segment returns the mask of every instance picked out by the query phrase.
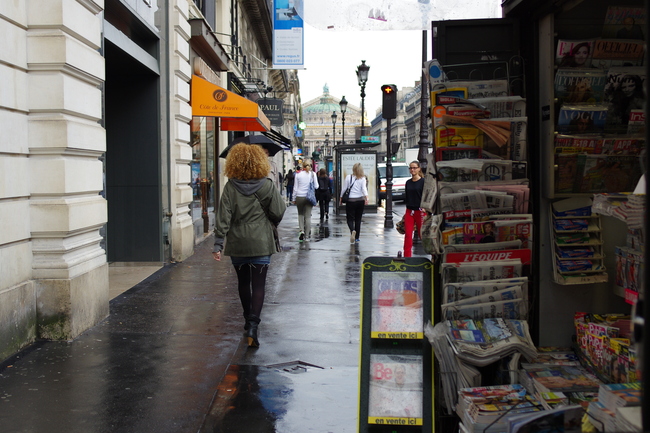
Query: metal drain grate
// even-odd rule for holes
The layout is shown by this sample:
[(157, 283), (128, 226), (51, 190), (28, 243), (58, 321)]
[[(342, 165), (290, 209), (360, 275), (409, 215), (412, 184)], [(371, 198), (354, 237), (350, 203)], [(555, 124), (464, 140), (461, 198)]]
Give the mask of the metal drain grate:
[(265, 366), (268, 368), (276, 369), (290, 373), (295, 374), (305, 373), (311, 369), (317, 368), (318, 369), (323, 369), (325, 368), (316, 365), (307, 363), (298, 360), (288, 362), (269, 365)]

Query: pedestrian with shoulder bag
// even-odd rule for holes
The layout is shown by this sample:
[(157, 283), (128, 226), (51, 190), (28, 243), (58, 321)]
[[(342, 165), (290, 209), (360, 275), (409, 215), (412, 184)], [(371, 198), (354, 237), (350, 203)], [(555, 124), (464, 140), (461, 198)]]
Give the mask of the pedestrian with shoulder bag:
[(355, 163), (352, 170), (353, 173), (345, 178), (345, 182), (342, 188), (342, 193), (340, 199), (341, 204), (345, 203), (346, 207), (346, 219), (350, 232), (350, 243), (359, 242), (360, 236), (361, 221), (365, 206), (368, 202), (368, 197), (367, 182), (362, 165), (359, 163)]

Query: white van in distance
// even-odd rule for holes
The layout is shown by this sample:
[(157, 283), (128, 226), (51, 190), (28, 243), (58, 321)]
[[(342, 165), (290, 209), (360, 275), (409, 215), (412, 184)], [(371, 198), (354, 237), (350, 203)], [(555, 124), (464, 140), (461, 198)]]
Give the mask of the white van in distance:
[[(392, 200), (405, 200), (405, 184), (407, 180), (412, 179), (409, 170), (408, 171), (409, 164), (401, 162), (392, 163), (393, 171)], [(386, 199), (386, 163), (380, 163), (377, 165), (378, 169), (378, 178), (381, 180), (379, 194), (380, 199)]]

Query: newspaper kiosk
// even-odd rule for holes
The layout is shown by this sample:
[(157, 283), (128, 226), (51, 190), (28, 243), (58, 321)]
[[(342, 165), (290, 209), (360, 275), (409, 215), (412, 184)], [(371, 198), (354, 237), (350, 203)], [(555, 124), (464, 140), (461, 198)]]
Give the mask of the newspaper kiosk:
[(362, 265), (362, 285), (359, 432), (433, 432), (433, 413), (432, 409), (433, 393), (433, 372), (431, 347), (424, 335), (425, 322), (432, 321), (432, 302), (433, 263), (425, 258), (368, 257)]

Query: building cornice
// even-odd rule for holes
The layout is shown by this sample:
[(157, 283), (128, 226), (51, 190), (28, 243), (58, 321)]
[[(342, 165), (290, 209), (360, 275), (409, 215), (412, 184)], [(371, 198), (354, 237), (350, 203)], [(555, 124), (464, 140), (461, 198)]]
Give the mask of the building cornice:
[(242, 5), (244, 6), (244, 10), (250, 20), (251, 26), (255, 30), (255, 36), (258, 42), (259, 47), (265, 58), (269, 59), (272, 58), (272, 38), (273, 32), (270, 12), (265, 1), (266, 0), (242, 0)]

